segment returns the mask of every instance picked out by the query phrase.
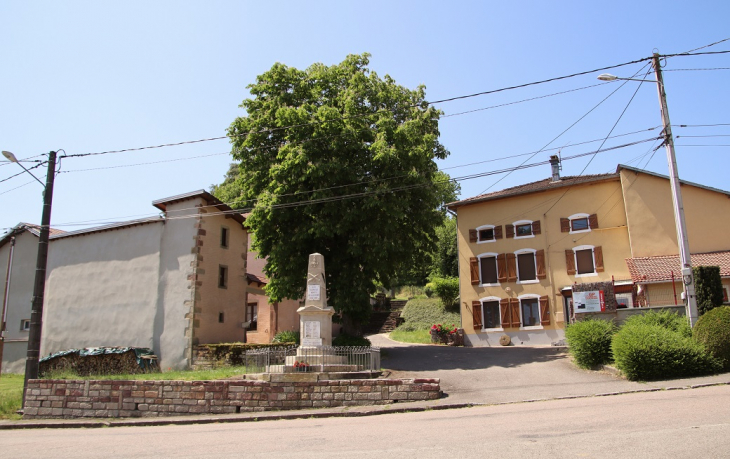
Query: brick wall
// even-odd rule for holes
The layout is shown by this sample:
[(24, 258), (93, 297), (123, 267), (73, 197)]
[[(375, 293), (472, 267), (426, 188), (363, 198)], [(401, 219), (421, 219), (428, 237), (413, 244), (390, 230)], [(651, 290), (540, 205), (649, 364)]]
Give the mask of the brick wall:
[(311, 375), (297, 375), (299, 380), (292, 381), (292, 375), (271, 375), (270, 381), (233, 380), (211, 381), (183, 381), (29, 380), (23, 419), (93, 417), (107, 418), (122, 417), (146, 417), (201, 414), (235, 413), (257, 411), (302, 409), (326, 407), (369, 405), (381, 405), (404, 401), (431, 400), (440, 398), (440, 379), (312, 380)]

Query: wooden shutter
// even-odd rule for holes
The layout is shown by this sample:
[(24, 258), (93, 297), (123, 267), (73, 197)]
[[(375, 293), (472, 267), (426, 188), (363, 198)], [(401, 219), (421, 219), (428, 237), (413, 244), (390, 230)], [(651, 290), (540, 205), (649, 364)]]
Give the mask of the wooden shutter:
[(574, 254), (573, 250), (569, 249), (565, 250), (566, 261), (567, 273), (569, 275), (574, 275), (576, 274), (576, 270)]
[(515, 233), (514, 232), (514, 225), (510, 224), (506, 224), (508, 225), (505, 225), (506, 233), (506, 238), (514, 238)]
[(514, 253), (506, 253), (507, 277), (507, 282), (513, 282), (517, 280), (516, 257)]
[(589, 225), (590, 229), (594, 229), (599, 227), (598, 224), (597, 214), (592, 214), (588, 217)]
[(479, 263), (477, 258), (475, 257), (471, 257), (470, 260), (470, 265), (471, 283), (472, 285), (476, 285), (480, 283), (479, 272)]
[(473, 327), (475, 332), (482, 330), (482, 306), (481, 301), (476, 300), (472, 301), (472, 305)]
[(532, 222), (532, 231), (533, 235), (537, 235), (541, 233), (541, 225), (539, 220)]
[(561, 232), (570, 232), (570, 220), (567, 218), (560, 218), (560, 224)]
[(478, 233), (476, 229), (470, 229), (469, 232), (469, 241), (470, 243), (474, 243), (478, 241)]
[(603, 272), (604, 270), (604, 266), (602, 252), (602, 246), (598, 246), (593, 249), (594, 254), (595, 268), (596, 272)]
[(501, 239), (502, 237), (502, 226), (500, 225), (494, 227), (494, 238), (497, 239)]
[(545, 260), (545, 254), (543, 249), (536, 251), (535, 255), (537, 272), (535, 276), (539, 279), (546, 279)]
[(551, 320), (550, 317), (550, 313), (549, 300), (548, 296), (541, 296), (539, 300), (540, 308), (541, 325), (550, 325)]
[(511, 319), (509, 303), (509, 298), (505, 298), (500, 300), (501, 324), (502, 328), (507, 328), (511, 327)]
[(519, 301), (519, 299), (515, 298), (509, 298), (510, 305), (511, 327), (520, 327)]
[(506, 254), (498, 254), (497, 258), (498, 282), (505, 282), (508, 278), (507, 269)]

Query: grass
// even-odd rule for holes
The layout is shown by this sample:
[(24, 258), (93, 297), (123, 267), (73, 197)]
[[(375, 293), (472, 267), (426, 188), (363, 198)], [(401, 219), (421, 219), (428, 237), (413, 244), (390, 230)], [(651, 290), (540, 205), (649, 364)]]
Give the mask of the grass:
[(418, 343), (427, 344), (431, 343), (430, 332), (429, 330), (423, 330), (407, 331), (397, 329), (391, 332), (389, 336), (392, 340), (401, 342), (410, 343)]
[(0, 419), (10, 419), (15, 420), (20, 419), (20, 415), (15, 412), (21, 408), (22, 400), (22, 393), (24, 378), (24, 374), (3, 374), (0, 378)]

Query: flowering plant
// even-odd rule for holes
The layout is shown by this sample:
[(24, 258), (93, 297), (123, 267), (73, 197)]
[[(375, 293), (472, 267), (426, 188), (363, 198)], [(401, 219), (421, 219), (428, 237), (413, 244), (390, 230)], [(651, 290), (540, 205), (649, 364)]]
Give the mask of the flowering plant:
[(308, 368), (309, 366), (309, 364), (305, 362), (295, 361), (294, 366), (296, 368)]
[(444, 326), (441, 324), (436, 324), (431, 327), (431, 333), (442, 335), (453, 334), (457, 332), (457, 327), (453, 324), (450, 326), (453, 328), (448, 328)]

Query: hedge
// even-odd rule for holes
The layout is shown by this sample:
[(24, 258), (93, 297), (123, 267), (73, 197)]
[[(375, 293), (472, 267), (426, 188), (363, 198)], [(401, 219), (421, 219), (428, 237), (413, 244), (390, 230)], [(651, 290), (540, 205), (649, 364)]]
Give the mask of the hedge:
[(612, 358), (611, 344), (613, 335), (615, 331), (615, 327), (613, 323), (598, 319), (593, 319), (575, 323), (570, 325), (566, 328), (565, 334), (568, 344), (570, 353), (574, 358), (577, 365), (588, 369), (611, 362)]
[(730, 370), (730, 307), (726, 306), (722, 306), (713, 309), (707, 312), (699, 318), (693, 330), (693, 335), (696, 340), (704, 346), (706, 350), (719, 360), (725, 370)]
[(460, 328), (461, 321), (459, 313), (446, 310), (439, 299), (434, 298), (432, 299), (416, 299), (408, 301), (400, 316), (405, 320), (404, 324), (399, 327), (399, 330), (405, 331), (428, 330), (435, 324), (443, 324), (449, 326), (453, 324)]

